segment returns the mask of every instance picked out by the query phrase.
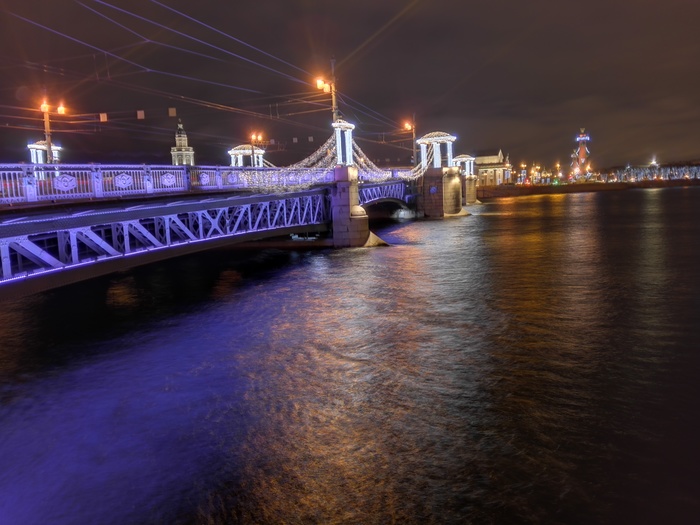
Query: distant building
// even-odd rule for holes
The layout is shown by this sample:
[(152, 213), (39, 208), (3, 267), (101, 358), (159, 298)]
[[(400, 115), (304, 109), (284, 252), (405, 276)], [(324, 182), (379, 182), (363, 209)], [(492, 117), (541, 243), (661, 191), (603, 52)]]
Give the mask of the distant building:
[(511, 166), (507, 155), (504, 157), (502, 150), (500, 149), (496, 151), (490, 151), (478, 152), (475, 157), (475, 166), (478, 185), (483, 186), (498, 185), (511, 182), (511, 174), (510, 170)]
[[(46, 141), (41, 140), (27, 146), (30, 152), (31, 164), (43, 164), (47, 163), (47, 146)], [(52, 144), (51, 146), (53, 163), (60, 163), (60, 152), (62, 151), (62, 147)]]
[(175, 138), (176, 146), (171, 148), (172, 162), (173, 165), (187, 165), (194, 166), (194, 149), (188, 145), (188, 141), (181, 119), (178, 122)]

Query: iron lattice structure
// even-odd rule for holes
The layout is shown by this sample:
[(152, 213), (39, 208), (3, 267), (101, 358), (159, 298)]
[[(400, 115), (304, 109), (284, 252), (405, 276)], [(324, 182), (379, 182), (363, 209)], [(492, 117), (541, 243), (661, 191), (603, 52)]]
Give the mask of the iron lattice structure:
[[(128, 268), (144, 261), (130, 263), (129, 258), (159, 260), (182, 253), (188, 253), (234, 242), (294, 233), (327, 230), (331, 218), (326, 189), (281, 196), (236, 197), (205, 201), (138, 205), (123, 209), (110, 209), (85, 211), (65, 216), (38, 216), (36, 220), (0, 223), (0, 256), (2, 260), (1, 284), (39, 274), (76, 269), (90, 265), (103, 265), (117, 261), (120, 268)], [(113, 265), (103, 274), (114, 270)]]

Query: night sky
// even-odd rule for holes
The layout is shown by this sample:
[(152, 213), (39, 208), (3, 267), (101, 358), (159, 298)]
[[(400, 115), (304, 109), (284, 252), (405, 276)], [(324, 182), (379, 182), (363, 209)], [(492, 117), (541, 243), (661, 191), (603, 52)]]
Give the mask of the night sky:
[[(698, 161), (700, 153), (700, 0), (351, 0), (265, 0), (245, 2), (202, 0), (0, 0), (0, 130), (0, 162), (28, 161), (27, 143), (44, 138), (39, 105), (45, 94), (51, 104), (63, 101), (70, 115), (52, 116), (53, 140), (64, 147), (63, 162), (149, 162), (169, 164), (177, 118), (182, 119), (199, 164), (228, 164), (227, 149), (245, 142), (253, 130), (287, 146), (281, 152), (270, 146), (267, 159), (280, 166), (307, 156), (330, 135), (330, 97), (315, 89), (315, 77), (330, 74), (331, 56), (336, 58), (336, 81), (343, 117), (357, 126), (354, 136), (371, 157), (405, 165), (410, 160), (410, 143), (397, 130), (415, 114), (418, 136), (435, 130), (456, 134), (455, 155), (502, 149), (515, 164), (536, 162), (549, 168), (558, 161), (568, 166), (579, 128), (584, 127), (591, 137), (590, 149), (594, 170), (621, 165)], [(107, 113), (108, 121), (99, 123), (99, 113)], [(145, 119), (137, 120), (136, 110), (144, 110)], [(170, 107), (176, 108), (177, 117), (168, 117)]]

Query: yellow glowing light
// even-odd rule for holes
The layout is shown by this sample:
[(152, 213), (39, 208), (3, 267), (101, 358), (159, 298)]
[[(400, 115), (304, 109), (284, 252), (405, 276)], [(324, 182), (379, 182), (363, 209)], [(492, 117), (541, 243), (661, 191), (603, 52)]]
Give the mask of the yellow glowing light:
[(57, 109), (58, 114), (65, 114), (66, 110), (62, 103), (61, 103)]
[(48, 105), (45, 100), (41, 105), (40, 108), (41, 111), (45, 113), (49, 111), (49, 105)]
[(412, 124), (409, 122), (405, 122), (404, 125), (404, 129), (408, 131), (411, 131), (413, 128)]
[(325, 84), (325, 82), (322, 78), (318, 78), (316, 81), (317, 90), (318, 89), (323, 89)]

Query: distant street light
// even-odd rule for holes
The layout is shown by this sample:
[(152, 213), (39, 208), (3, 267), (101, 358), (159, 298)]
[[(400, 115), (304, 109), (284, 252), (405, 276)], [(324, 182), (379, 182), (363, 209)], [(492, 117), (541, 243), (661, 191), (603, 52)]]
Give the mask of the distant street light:
[(416, 162), (416, 133), (415, 118), (415, 114), (414, 114), (411, 122), (407, 121), (404, 124), (404, 130), (412, 132), (412, 165), (415, 166)]
[[(40, 107), (40, 110), (43, 114), (44, 129), (46, 148), (46, 158), (47, 164), (53, 164), (53, 153), (51, 137), (50, 118), (50, 111), (51, 109), (45, 99)], [(56, 113), (61, 115), (65, 114), (65, 108), (62, 103), (56, 108)]]
[[(256, 148), (256, 144), (261, 144), (263, 137), (262, 133), (254, 132), (251, 136), (251, 167), (256, 167), (255, 152)], [(262, 162), (260, 166), (262, 168)]]

